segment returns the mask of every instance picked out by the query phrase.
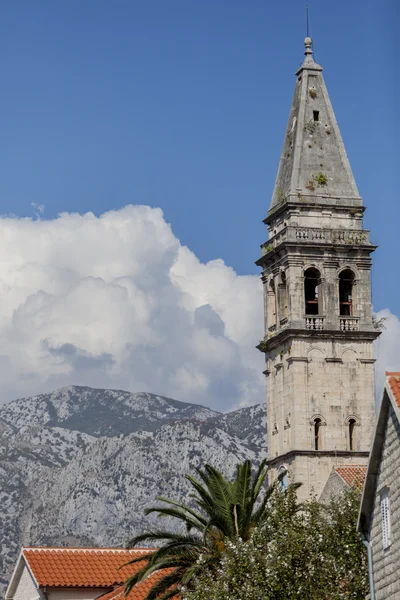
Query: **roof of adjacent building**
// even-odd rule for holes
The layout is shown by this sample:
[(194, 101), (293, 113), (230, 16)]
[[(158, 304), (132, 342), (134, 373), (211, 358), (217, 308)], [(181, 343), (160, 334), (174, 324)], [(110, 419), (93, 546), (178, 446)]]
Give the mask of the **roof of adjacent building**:
[[(97, 600), (120, 600), (124, 599), (124, 588), (123, 586), (119, 586), (112, 591), (106, 593), (98, 598)], [(137, 598), (141, 600), (145, 597), (144, 594), (135, 597), (130, 594), (129, 594), (128, 598), (130, 599)]]
[(368, 537), (372, 519), (372, 514), (375, 498), (377, 479), (379, 472), (386, 432), (389, 415), (390, 407), (392, 407), (395, 417), (400, 424), (400, 372), (385, 372), (386, 380), (381, 399), (375, 431), (366, 474), (361, 505), (358, 522), (358, 530)]
[(148, 549), (95, 548), (64, 548), (26, 547), (22, 549), (22, 554), (38, 586), (61, 587), (111, 587), (124, 582), (128, 577), (141, 568), (144, 563), (138, 563), (120, 568), (124, 564), (136, 557), (148, 553)]
[(344, 481), (348, 486), (354, 486), (360, 489), (363, 487), (365, 479), (367, 469), (367, 465), (353, 465), (344, 465), (337, 467), (333, 467), (336, 472)]
[(24, 563), (27, 566), (38, 587), (75, 588), (113, 588), (100, 596), (101, 600), (121, 600), (125, 598), (129, 600), (145, 600), (150, 589), (167, 571), (160, 571), (153, 574), (143, 582), (136, 585), (126, 597), (124, 593), (123, 582), (143, 566), (142, 562), (124, 566), (127, 562), (149, 552), (148, 548), (123, 549), (119, 548), (79, 548), (57, 547), (23, 547), (21, 554), (5, 597), (13, 597)]
[(400, 408), (400, 372), (386, 372), (386, 375), (390, 389), (396, 402), (398, 407)]
[[(98, 600), (145, 600), (147, 594), (152, 586), (162, 575), (156, 573), (146, 579), (143, 583), (136, 584), (127, 596), (124, 595), (124, 587), (120, 586), (116, 588), (112, 591), (105, 594), (99, 597)], [(175, 596), (170, 600), (178, 600), (180, 596)]]

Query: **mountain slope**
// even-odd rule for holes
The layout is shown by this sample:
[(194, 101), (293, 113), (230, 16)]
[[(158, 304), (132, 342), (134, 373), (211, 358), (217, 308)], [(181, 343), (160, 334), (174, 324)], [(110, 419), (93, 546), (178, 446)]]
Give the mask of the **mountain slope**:
[(143, 430), (151, 431), (168, 422), (194, 418), (200, 420), (204, 420), (220, 414), (208, 408), (198, 405), (181, 402), (150, 393), (131, 393), (118, 390), (105, 390), (79, 386), (71, 386), (49, 393), (21, 399), (11, 402), (0, 408), (0, 419), (17, 427), (29, 424), (34, 424), (80, 431), (98, 437), (125, 434)]
[(0, 586), (6, 584), (21, 544), (123, 545), (129, 538), (149, 525), (154, 517), (144, 517), (144, 509), (152, 504), (159, 494), (190, 502), (189, 491), (185, 474), (206, 463), (212, 463), (228, 475), (233, 474), (236, 463), (247, 458), (258, 462), (264, 454), (264, 406), (249, 407), (224, 415), (198, 405), (183, 403), (151, 394), (133, 394), (110, 390), (94, 390), (90, 388), (70, 387), (55, 392), (9, 403), (0, 410), (0, 499), (3, 507), (0, 513)]

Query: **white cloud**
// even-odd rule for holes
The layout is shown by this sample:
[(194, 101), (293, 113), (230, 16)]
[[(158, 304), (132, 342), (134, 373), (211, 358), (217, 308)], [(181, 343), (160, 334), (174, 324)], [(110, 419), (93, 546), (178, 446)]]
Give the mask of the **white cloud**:
[(377, 320), (383, 319), (383, 327), (381, 335), (375, 343), (375, 356), (377, 360), (376, 365), (376, 383), (377, 399), (379, 402), (384, 380), (385, 370), (392, 371), (400, 371), (400, 319), (387, 309), (384, 309), (376, 313)]
[(92, 214), (62, 214), (55, 220), (4, 218), (0, 219), (0, 373), (0, 391), (2, 400), (50, 390), (63, 385), (77, 384), (156, 392), (182, 400), (203, 403), (223, 410), (242, 404), (258, 402), (264, 400), (264, 380), (262, 373), (263, 358), (254, 347), (262, 333), (262, 292), (259, 278), (255, 276), (239, 276), (219, 259), (202, 265), (189, 249), (182, 247), (163, 218), (161, 210), (142, 206), (129, 206), (97, 217)]
[(45, 208), (45, 205), (43, 204), (38, 204), (34, 202), (31, 202), (31, 206), (33, 210), (34, 215), (38, 218), (42, 218), (40, 217), (43, 216)]
[[(92, 214), (63, 214), (53, 220), (0, 217), (0, 401), (51, 390), (64, 385), (76, 384), (160, 393), (185, 401), (201, 403), (223, 410), (246, 404), (265, 401), (265, 385), (262, 355), (254, 348), (263, 333), (262, 284), (257, 276), (239, 276), (219, 258), (203, 265), (189, 249), (181, 245), (164, 219), (161, 210), (143, 206), (130, 206), (97, 217)], [(379, 386), (384, 368), (400, 369), (400, 320), (388, 311), (382, 311), (377, 315), (387, 317), (386, 328), (376, 346)]]

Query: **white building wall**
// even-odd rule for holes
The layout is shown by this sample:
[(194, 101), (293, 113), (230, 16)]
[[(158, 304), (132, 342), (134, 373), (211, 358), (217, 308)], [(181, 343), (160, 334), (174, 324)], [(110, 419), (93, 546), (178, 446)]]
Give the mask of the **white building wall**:
[(25, 565), (24, 567), (17, 588), (13, 597), (13, 600), (40, 600), (41, 598), (40, 594), (29, 571)]

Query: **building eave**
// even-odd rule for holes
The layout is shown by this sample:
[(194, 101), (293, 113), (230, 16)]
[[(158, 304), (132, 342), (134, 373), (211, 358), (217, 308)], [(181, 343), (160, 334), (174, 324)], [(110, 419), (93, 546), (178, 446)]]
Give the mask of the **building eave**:
[(369, 538), (372, 518), (372, 512), (375, 500), (375, 495), (377, 479), (379, 472), (385, 438), (386, 427), (390, 406), (392, 406), (397, 419), (400, 424), (400, 410), (390, 388), (388, 381), (386, 381), (382, 394), (378, 413), (378, 417), (373, 438), (373, 441), (368, 463), (359, 514), (357, 527), (360, 533)]

